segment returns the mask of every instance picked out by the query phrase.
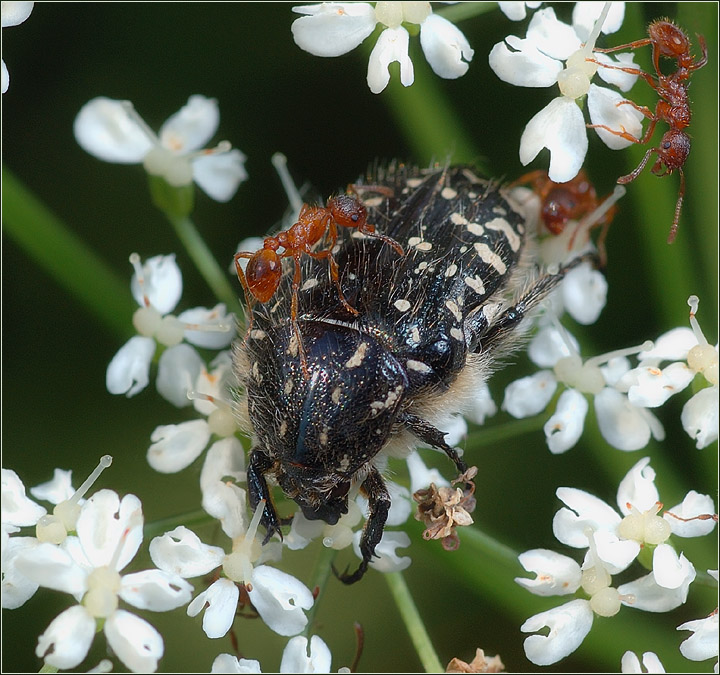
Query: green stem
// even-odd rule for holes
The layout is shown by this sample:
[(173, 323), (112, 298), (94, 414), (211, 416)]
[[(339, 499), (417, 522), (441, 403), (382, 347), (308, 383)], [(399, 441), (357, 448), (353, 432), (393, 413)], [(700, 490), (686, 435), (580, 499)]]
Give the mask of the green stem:
[(197, 510), (190, 512), (170, 517), (169, 518), (146, 523), (143, 532), (144, 538), (149, 539), (174, 529), (181, 525), (188, 527), (196, 525), (205, 525), (216, 522), (205, 510)]
[(113, 334), (128, 337), (134, 334), (131, 321), (132, 315), (136, 308), (129, 290), (129, 280), (121, 280), (96, 253), (92, 250), (24, 186), (8, 168), (3, 167), (2, 174), (3, 198), (2, 210), (3, 218), (3, 231), (39, 266), (44, 270), (104, 324)]
[(332, 573), (332, 566), (338, 550), (322, 546), (314, 571), (310, 587), (314, 593), (317, 588), (317, 593), (313, 605), (306, 613), (308, 620), (305, 630), (303, 631), (303, 635), (309, 638), (313, 631), (313, 627), (314, 619)]
[(426, 672), (439, 673), (444, 670), (432, 645), (430, 638), (403, 576), (401, 572), (392, 572), (384, 575), (392, 595), (407, 629), (420, 660)]
[(220, 267), (199, 233), (191, 218), (184, 216), (176, 216), (164, 210), (165, 215), (173, 227), (177, 235), (202, 276), (219, 301), (225, 303), (227, 309), (238, 317), (242, 315), (243, 311), (235, 291), (230, 283), (224, 270)]
[[(468, 434), (467, 438), (468, 446), (479, 447), (515, 438), (527, 434), (536, 432), (542, 430), (544, 425), (551, 414), (544, 411), (542, 414), (532, 417), (514, 420), (506, 423), (493, 426), (483, 427)], [(549, 405), (547, 410), (553, 409)]]

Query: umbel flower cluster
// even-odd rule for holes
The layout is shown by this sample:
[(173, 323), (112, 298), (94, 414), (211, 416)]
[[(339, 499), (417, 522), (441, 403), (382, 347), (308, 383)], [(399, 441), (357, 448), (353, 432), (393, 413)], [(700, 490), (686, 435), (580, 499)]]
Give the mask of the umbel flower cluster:
[[(107, 392), (131, 399), (152, 388), (179, 413), (162, 420), (147, 434), (147, 472), (197, 474), (203, 525), (202, 530), (181, 520), (149, 537), (141, 498), (94, 484), (114, 460), (103, 455), (97, 469), (75, 490), (71, 470), (56, 468), (50, 481), (28, 488), (15, 470), (2, 468), (2, 608), (15, 611), (49, 590), (64, 594), (65, 606), (37, 638), (35, 655), (44, 668), (154, 672), (162, 667), (166, 641), (151, 620), (154, 612), (180, 612), (219, 647), (209, 672), (263, 672), (247, 646), (230, 654), (243, 607), (284, 642), (279, 672), (331, 672), (340, 669), (313, 618), (322, 593), (292, 565), (301, 549), (348, 550), (362, 560), (361, 539), (369, 517), (368, 499), (354, 485), (345, 514), (332, 524), (293, 512), (280, 535), (267, 538), (261, 523), (264, 501), (252, 508), (246, 455), (254, 432), (232, 409), (238, 388), (231, 350), (243, 318), (233, 290), (224, 294), (225, 266), (205, 261), (221, 278), (204, 308), (184, 305), (179, 251), (147, 256), (129, 253), (129, 293), (136, 305), (130, 338), (113, 355), (104, 374)], [(493, 418), (504, 415), (508, 426), (538, 419), (549, 457), (582, 450), (587, 436), (600, 436), (609, 456), (644, 450), (620, 481), (612, 505), (588, 489), (554, 485), (548, 495), (559, 503), (551, 523), (536, 526), (553, 533), (558, 546), (515, 553), (516, 569), (506, 575), (536, 597), (564, 596), (517, 625), (517, 653), (500, 655), (515, 669), (522, 669), (522, 654), (536, 666), (553, 666), (579, 649), (597, 623), (631, 612), (664, 613), (683, 608), (697, 584), (717, 585), (718, 571), (696, 568), (688, 540), (716, 535), (715, 498), (684, 485), (680, 503), (659, 489), (668, 466), (656, 462), (652, 450), (667, 437), (661, 408), (677, 412), (672, 422), (693, 452), (717, 452), (719, 405), (718, 347), (702, 319), (702, 297), (689, 296), (687, 319), (640, 344), (626, 344), (620, 331), (614, 351), (589, 354), (574, 334), (597, 323), (609, 299), (607, 277), (589, 261), (598, 252), (590, 233), (623, 193), (619, 189), (588, 213), (571, 216), (562, 232), (551, 233), (542, 222), (543, 197), (527, 187), (513, 186), (506, 193), (541, 241), (533, 250), (537, 267), (553, 270), (586, 253), (587, 261), (573, 267), (531, 320), (525, 350), (530, 369), (499, 391), (492, 382), (474, 382), (467, 414), (448, 413), (440, 427), (449, 446), (462, 444), (474, 426), (492, 431)], [(549, 150), (548, 180), (561, 184), (577, 178), (589, 149), (588, 128), (610, 149), (623, 150), (642, 138), (645, 113), (625, 96), (639, 78), (632, 50), (611, 55), (595, 50), (598, 41), (622, 28), (625, 3), (576, 3), (567, 24), (540, 3), (498, 2), (508, 20), (527, 22), (488, 50), (486, 73), (518, 87), (551, 88), (548, 104), (530, 118), (519, 140), (519, 162), (526, 166)], [(96, 95), (78, 109), (72, 130), (79, 147), (102, 162), (141, 165), (149, 177), (153, 199), (170, 220), (189, 219), (193, 203), (182, 198), (195, 184), (213, 201), (228, 203), (248, 178), (245, 155), (226, 140), (206, 148), (220, 127), (219, 102), (195, 93), (155, 134), (128, 101)], [(314, 57), (339, 57), (365, 44), (369, 49), (367, 87), (380, 96), (397, 73), (404, 88), (416, 82), (410, 46), (415, 37), (434, 75), (452, 81), (484, 65), (461, 30), (428, 2), (327, 3), (293, 6), (287, 38)], [(393, 462), (385, 473), (392, 506), (369, 569), (396, 578), (411, 565), (412, 521), (423, 520), (426, 539), (439, 538), (451, 556), (481, 509), (482, 483), (491, 479), (473, 466), (462, 479), (475, 479), (475, 490), (464, 490), (435, 467), (430, 455), (415, 452)], [(718, 610), (708, 606), (703, 616), (687, 612), (678, 621), (679, 651), (686, 660), (718, 662)], [(639, 645), (616, 663), (623, 672), (655, 672), (665, 672), (651, 645)], [(503, 663), (479, 650), (471, 665), (454, 658), (448, 672), (498, 672)], [(33, 3), (3, 3), (3, 28), (24, 22)], [(284, 227), (296, 223), (302, 199), (285, 172), (291, 213)], [(103, 641), (111, 660), (90, 664), (88, 656), (95, 641)], [(237, 251), (258, 251), (264, 241), (256, 237), (239, 242)], [(477, 637), (492, 652), (492, 636)], [(3, 60), (3, 94), (10, 79)], [(112, 485), (112, 468), (101, 479)]]

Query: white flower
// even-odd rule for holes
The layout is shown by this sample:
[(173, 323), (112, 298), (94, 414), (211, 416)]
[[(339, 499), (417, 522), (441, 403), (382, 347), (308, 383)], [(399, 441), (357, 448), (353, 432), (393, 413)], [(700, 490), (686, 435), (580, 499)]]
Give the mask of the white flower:
[(378, 23), (385, 26), (370, 56), (367, 79), (370, 90), (379, 94), (387, 85), (390, 77), (388, 67), (393, 61), (400, 64), (401, 83), (409, 87), (414, 81), (414, 69), (408, 53), (409, 34), (402, 23), (419, 24), (421, 46), (430, 66), (438, 76), (448, 79), (455, 79), (466, 73), (474, 53), (462, 32), (447, 20), (433, 13), (429, 2), (378, 2), (374, 7), (368, 3), (330, 3), (294, 7), (293, 11), (305, 15), (292, 23), (293, 38), (298, 46), (316, 56), (330, 57), (342, 55), (354, 49), (372, 33)]
[(680, 650), (684, 657), (693, 661), (699, 661), (713, 658), (718, 659), (718, 610), (716, 609), (706, 618), (686, 622), (677, 627), (677, 630), (688, 630), (694, 632), (691, 636), (682, 642), (680, 646)]
[(183, 577), (204, 575), (219, 567), (224, 575), (198, 595), (188, 606), (188, 616), (195, 616), (204, 610), (203, 629), (210, 639), (223, 637), (230, 629), (235, 618), (239, 596), (238, 584), (244, 584), (252, 603), (265, 623), (278, 634), (288, 636), (302, 632), (308, 622), (304, 611), (313, 605), (313, 596), (309, 589), (297, 579), (277, 569), (259, 563), (275, 555), (279, 545), (269, 544), (263, 547), (256, 537), (265, 502), (260, 502), (251, 521), (247, 523), (245, 490), (222, 490), (220, 477), (238, 475), (237, 465), (227, 447), (219, 446), (214, 449), (201, 478), (204, 504), (211, 503), (222, 511), (221, 523), (226, 534), (232, 538), (232, 551), (226, 554), (222, 548), (204, 545), (196, 535), (185, 527), (180, 527), (152, 541), (150, 547), (151, 559), (161, 569), (172, 571)]
[(88, 500), (81, 509), (77, 522), (77, 537), (68, 537), (62, 547), (44, 543), (19, 555), (16, 565), (26, 576), (41, 585), (72, 594), (79, 603), (58, 615), (39, 638), (36, 654), (49, 664), (61, 669), (75, 668), (86, 657), (96, 631), (96, 622), (101, 620), (109, 646), (130, 670), (137, 672), (154, 672), (163, 653), (162, 637), (149, 623), (118, 607), (120, 599), (138, 608), (156, 611), (167, 611), (188, 603), (192, 587), (177, 575), (156, 570), (149, 570), (120, 576), (120, 572), (134, 557), (142, 541), (143, 518), (140, 501), (132, 494), (121, 499), (111, 490), (101, 490)]
[(516, 582), (534, 594), (542, 596), (563, 595), (575, 593), (582, 583), (582, 570), (576, 561), (569, 557), (546, 549), (536, 549), (522, 553), (518, 556), (518, 560), (525, 570), (536, 574), (536, 579), (515, 578)]
[[(36, 548), (40, 543), (61, 544), (67, 537), (68, 533), (75, 530), (84, 496), (103, 470), (112, 464), (112, 458), (106, 455), (101, 458), (100, 463), (78, 490), (73, 490), (71, 483), (71, 471), (56, 469), (52, 480), (30, 489), (32, 495), (56, 505), (52, 514), (47, 514), (44, 508), (26, 498), (23, 484), (14, 471), (2, 469), (2, 608), (13, 609), (24, 604), (37, 590), (38, 584), (21, 573), (16, 564), (19, 554)], [(9, 536), (23, 526), (35, 526), (35, 537)]]
[[(299, 636), (294, 637), (289, 640), (283, 652), (279, 673), (331, 673), (331, 663), (332, 657), (329, 649), (323, 640), (317, 635), (313, 635), (309, 642), (307, 637)], [(214, 661), (210, 673), (261, 673), (260, 664), (257, 660), (240, 659), (229, 654), (220, 654)]]
[(221, 303), (212, 309), (198, 308), (187, 310), (176, 317), (171, 313), (180, 301), (183, 287), (182, 276), (173, 254), (154, 256), (142, 264), (139, 256), (134, 252), (129, 259), (135, 270), (131, 280), (131, 291), (139, 307), (133, 316), (133, 324), (139, 334), (129, 339), (112, 359), (106, 372), (106, 387), (110, 393), (131, 397), (143, 390), (150, 381), (150, 368), (156, 349), (156, 341), (167, 348), (160, 358), (157, 385), (159, 394), (178, 407), (190, 405), (187, 394), (193, 387), (203, 368), (202, 360), (195, 350), (185, 344), (180, 344), (183, 339), (198, 346), (214, 349), (226, 348), (234, 337), (234, 316), (226, 314), (225, 306)]
[(645, 671), (642, 670), (639, 660), (635, 653), (626, 650), (621, 660), (621, 673), (640, 673), (644, 672), (651, 673), (665, 673), (665, 670), (656, 654), (652, 652), (647, 652), (643, 653), (642, 665), (645, 667)]
[[(558, 84), (561, 94), (529, 121), (521, 137), (520, 160), (523, 165), (530, 163), (544, 147), (550, 151), (549, 178), (556, 182), (565, 182), (575, 177), (582, 166), (588, 145), (585, 119), (576, 99), (587, 96), (592, 122), (628, 132), (638, 139), (642, 133), (642, 114), (630, 105), (616, 106), (619, 101), (614, 92), (590, 83), (596, 72), (605, 80), (625, 91), (632, 87), (638, 76), (607, 68), (602, 68), (586, 59), (592, 58), (609, 64), (613, 61), (605, 55), (592, 52), (601, 28), (607, 33), (616, 31), (621, 25), (624, 12), (616, 9), (624, 3), (611, 3), (617, 6), (609, 16), (606, 9), (597, 19), (590, 35), (585, 32), (586, 16), (578, 14), (572, 27), (557, 19), (552, 7), (537, 11), (529, 23), (526, 39), (511, 36), (494, 46), (489, 55), (490, 66), (501, 79), (516, 86), (533, 87), (547, 87)], [(632, 142), (598, 128), (599, 136), (612, 148), (628, 147)], [(620, 55), (617, 60), (623, 67), (632, 64), (632, 55)]]
[[(1, 9), (2, 28), (14, 26), (21, 24), (28, 18), (34, 6), (34, 2), (8, 1), (2, 1), (2, 11)], [(9, 89), (9, 73), (3, 59), (1, 64), (2, 72), (2, 92), (3, 94)]]
[(94, 98), (83, 106), (74, 121), (74, 135), (80, 146), (90, 154), (104, 161), (116, 163), (143, 163), (149, 174), (163, 177), (173, 188), (188, 185), (194, 180), (211, 198), (221, 202), (229, 201), (235, 193), (239, 184), (247, 177), (244, 167), (244, 155), (225, 141), (212, 150), (201, 149), (215, 133), (219, 124), (219, 112), (216, 100), (193, 94), (188, 100), (187, 104), (164, 123), (158, 136), (153, 133), (135, 111), (131, 103), (102, 97)]
[[(409, 567), (412, 561), (410, 557), (399, 556), (396, 551), (397, 548), (405, 548), (409, 546), (411, 542), (409, 535), (401, 531), (384, 531), (381, 539), (375, 549), (375, 553), (370, 563), (370, 567), (382, 573), (401, 571)], [(362, 559), (363, 555), (360, 549), (360, 541), (362, 537), (362, 530), (355, 533), (353, 541), (353, 549), (358, 558)]]
[[(717, 347), (708, 343), (695, 316), (699, 303), (697, 296), (690, 296), (687, 303), (691, 306), (690, 319), (691, 329), (683, 328), (674, 329), (664, 334), (658, 339), (656, 348), (642, 356), (640, 365), (625, 375), (620, 382), (627, 390), (629, 399), (633, 404), (648, 407), (656, 407), (662, 405), (673, 395), (685, 389), (696, 376), (702, 375), (710, 386), (701, 389), (685, 404), (681, 416), (683, 426), (688, 434), (695, 440), (697, 448), (703, 448), (718, 439), (718, 412), (720, 395), (718, 387), (718, 365), (720, 360)], [(671, 361), (670, 365), (660, 368), (662, 361)]]
[(563, 605), (538, 614), (525, 621), (520, 628), (523, 632), (537, 632), (547, 627), (550, 631), (545, 635), (532, 635), (525, 640), (524, 647), (527, 658), (536, 665), (546, 666), (556, 663), (575, 651), (580, 645), (591, 629), (593, 621), (593, 612), (588, 601), (584, 600), (574, 600)]
[[(655, 416), (643, 408), (629, 404), (626, 395), (613, 388), (621, 373), (630, 369), (625, 356), (649, 347), (650, 343), (625, 350), (619, 350), (583, 361), (577, 350), (577, 342), (563, 329), (550, 325), (540, 329), (528, 347), (528, 356), (541, 367), (553, 366), (553, 371), (544, 370), (511, 383), (506, 389), (502, 408), (517, 418), (521, 418), (541, 413), (552, 399), (558, 384), (564, 384), (566, 389), (560, 396), (555, 412), (544, 426), (549, 449), (555, 454), (566, 452), (576, 444), (582, 433), (588, 408), (586, 395), (594, 396), (595, 410), (600, 431), (608, 443), (621, 450), (634, 450), (644, 447), (652, 436), (661, 440), (664, 436), (664, 430)], [(606, 361), (608, 366), (600, 367)]]
[(515, 1), (502, 1), (497, 3), (499, 8), (510, 20), (519, 21), (525, 19), (527, 12), (525, 8), (536, 9), (543, 3), (534, 1), (529, 2)]

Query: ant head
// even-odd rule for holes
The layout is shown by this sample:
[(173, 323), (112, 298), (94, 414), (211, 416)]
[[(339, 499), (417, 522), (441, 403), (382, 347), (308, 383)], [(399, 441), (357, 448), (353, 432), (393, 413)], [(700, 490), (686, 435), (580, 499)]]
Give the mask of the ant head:
[(689, 53), (690, 43), (683, 30), (668, 20), (659, 20), (650, 24), (648, 28), (648, 33), (654, 45), (656, 45), (662, 55), (673, 58), (678, 58)]
[[(676, 130), (670, 130), (663, 135), (657, 153), (659, 158), (658, 163), (661, 161), (666, 165), (668, 173), (682, 167), (686, 161), (690, 151), (690, 138), (685, 132)], [(653, 173), (658, 173), (655, 166), (652, 168)]]
[(335, 222), (340, 226), (354, 228), (362, 228), (366, 221), (367, 217), (367, 211), (363, 204), (355, 197), (351, 195), (344, 194), (331, 198), (327, 203), (327, 207), (330, 211)]
[(247, 286), (252, 295), (261, 303), (265, 303), (273, 296), (279, 285), (282, 274), (282, 262), (276, 251), (268, 248), (263, 248), (256, 252), (250, 259), (245, 271)]

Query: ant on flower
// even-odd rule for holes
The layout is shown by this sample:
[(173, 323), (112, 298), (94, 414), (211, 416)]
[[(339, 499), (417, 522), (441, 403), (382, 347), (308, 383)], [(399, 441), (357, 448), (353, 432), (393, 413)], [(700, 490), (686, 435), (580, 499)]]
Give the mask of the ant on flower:
[[(691, 117), (688, 89), (690, 75), (707, 64), (708, 58), (706, 42), (703, 36), (697, 35), (702, 56), (697, 60), (690, 52), (690, 41), (682, 29), (668, 20), (656, 20), (648, 26), (648, 37), (626, 44), (606, 49), (595, 49), (605, 53), (651, 45), (653, 49), (652, 59), (656, 75), (654, 76), (636, 68), (608, 65), (592, 60), (600, 66), (618, 70), (641, 77), (657, 92), (660, 99), (654, 111), (628, 100), (622, 101), (617, 105), (631, 105), (650, 121), (643, 137), (639, 140), (624, 130), (618, 131), (603, 125), (588, 125), (594, 128), (602, 128), (633, 143), (647, 143), (653, 135), (656, 124), (661, 121), (667, 123), (670, 128), (663, 136), (658, 147), (650, 148), (645, 154), (639, 165), (629, 174), (618, 179), (617, 183), (626, 184), (637, 178), (644, 169), (653, 153), (657, 154), (657, 158), (651, 170), (655, 175), (664, 176), (678, 170), (680, 177), (680, 186), (673, 220), (667, 242), (672, 243), (676, 236), (680, 214), (685, 192), (685, 180), (683, 167), (690, 153), (690, 137), (684, 130), (689, 126)], [(660, 68), (660, 56), (675, 59), (677, 70), (667, 75), (663, 74)]]
[[(302, 278), (300, 263), (303, 254), (318, 260), (328, 259), (331, 279), (337, 289), (340, 301), (350, 314), (357, 316), (358, 312), (345, 299), (340, 283), (338, 266), (333, 256), (333, 251), (338, 238), (338, 226), (357, 229), (361, 234), (378, 239), (388, 244), (400, 255), (404, 255), (403, 248), (394, 240), (376, 231), (375, 226), (367, 222), (367, 209), (355, 195), (342, 194), (329, 199), (325, 207), (303, 204), (296, 223), (275, 235), (265, 237), (262, 248), (255, 252), (237, 252), (234, 257), (237, 274), (243, 288), (248, 308), (249, 325), (248, 335), (252, 326), (252, 309), (255, 302), (266, 303), (274, 296), (280, 284), (282, 276), (282, 259), (291, 257), (294, 261), (290, 318), (303, 365), (305, 367), (304, 351), (297, 322), (298, 310), (298, 295)], [(316, 251), (312, 248), (326, 235), (324, 248)], [(245, 272), (240, 265), (240, 259), (249, 259)]]
[(597, 240), (600, 266), (604, 268), (607, 258), (604, 244), (608, 229), (617, 211), (617, 207), (613, 203), (600, 213), (596, 211), (609, 198), (599, 199), (595, 188), (582, 168), (573, 179), (563, 183), (553, 182), (546, 171), (538, 170), (527, 173), (511, 183), (509, 187), (528, 185), (540, 200), (540, 218), (547, 231), (556, 236), (563, 234), (569, 221), (578, 221), (568, 241), (568, 250), (572, 250), (578, 233), (583, 229), (602, 228)]

